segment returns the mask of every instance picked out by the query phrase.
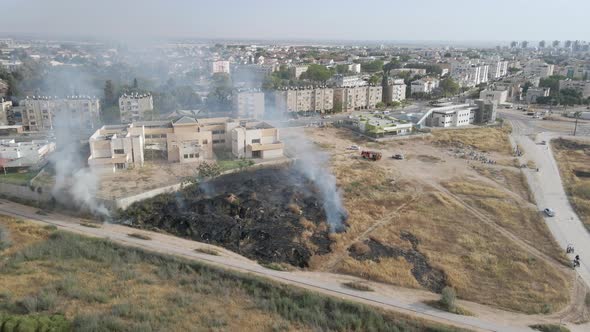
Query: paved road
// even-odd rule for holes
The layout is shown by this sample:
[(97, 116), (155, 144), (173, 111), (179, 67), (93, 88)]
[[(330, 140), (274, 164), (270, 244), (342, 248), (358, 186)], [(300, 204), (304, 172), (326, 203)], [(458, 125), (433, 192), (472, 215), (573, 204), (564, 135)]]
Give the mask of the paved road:
[[(554, 237), (562, 248), (566, 248), (567, 244), (573, 244), (575, 248), (575, 253), (580, 255), (582, 263), (578, 271), (586, 284), (590, 286), (590, 234), (585, 228), (570, 204), (562, 184), (560, 173), (549, 144), (545, 145), (537, 144), (543, 141), (549, 142), (551, 138), (558, 137), (560, 133), (541, 132), (528, 121), (510, 113), (502, 113), (503, 117), (511, 122), (513, 127), (512, 138), (516, 144), (520, 145), (525, 153), (522, 158), (523, 164), (527, 160), (533, 160), (541, 171), (525, 170), (525, 174), (539, 210), (546, 208), (552, 208), (557, 213), (555, 217), (545, 217), (545, 221)], [(536, 142), (530, 137), (536, 135)]]
[[(264, 277), (283, 283), (290, 284), (341, 298), (407, 314), (425, 319), (478, 331), (532, 331), (526, 326), (530, 324), (549, 321), (542, 317), (524, 315), (507, 312), (475, 304), (478, 309), (479, 317), (472, 317), (455, 315), (434, 309), (420, 302), (432, 295), (418, 290), (411, 290), (373, 283), (369, 283), (376, 292), (361, 292), (343, 287), (341, 283), (358, 279), (353, 277), (328, 273), (303, 271), (283, 272), (266, 269), (256, 263), (219, 247), (220, 256), (212, 256), (196, 252), (195, 248), (209, 245), (157, 233), (142, 231), (117, 224), (105, 224), (100, 228), (90, 228), (79, 225), (79, 219), (55, 213), (44, 215), (37, 214), (37, 209), (0, 199), (0, 213), (55, 225), (59, 228), (89, 236), (104, 238), (129, 246), (138, 247), (153, 251), (205, 262), (217, 266)], [(133, 232), (142, 232), (152, 237), (149, 241), (132, 238), (126, 235)]]

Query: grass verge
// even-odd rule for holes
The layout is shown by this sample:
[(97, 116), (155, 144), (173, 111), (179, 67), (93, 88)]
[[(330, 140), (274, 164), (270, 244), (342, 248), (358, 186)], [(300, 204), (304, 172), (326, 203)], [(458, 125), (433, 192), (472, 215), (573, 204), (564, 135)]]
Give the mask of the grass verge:
[(361, 282), (357, 281), (351, 281), (353, 282), (348, 282), (341, 284), (344, 286), (348, 288), (361, 291), (365, 291), (370, 292), (374, 291), (374, 289), (367, 285)]
[(532, 325), (530, 326), (532, 329), (544, 332), (569, 332), (571, 331), (567, 328), (563, 326), (552, 324), (535, 324), (537, 325)]

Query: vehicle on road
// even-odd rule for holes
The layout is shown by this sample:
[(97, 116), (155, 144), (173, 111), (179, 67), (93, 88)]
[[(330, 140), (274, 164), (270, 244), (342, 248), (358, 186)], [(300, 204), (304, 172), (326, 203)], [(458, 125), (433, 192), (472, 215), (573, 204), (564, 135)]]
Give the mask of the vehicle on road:
[(394, 159), (399, 160), (403, 160), (404, 158), (405, 157), (401, 154), (396, 154), (391, 157)]
[(553, 209), (549, 208), (546, 208), (542, 211), (549, 217), (554, 217), (555, 215), (555, 211)]
[(544, 140), (540, 142), (541, 145), (545, 145), (548, 143)]
[(357, 145), (353, 145), (346, 147), (346, 151), (347, 150), (357, 151), (360, 150), (360, 147)]

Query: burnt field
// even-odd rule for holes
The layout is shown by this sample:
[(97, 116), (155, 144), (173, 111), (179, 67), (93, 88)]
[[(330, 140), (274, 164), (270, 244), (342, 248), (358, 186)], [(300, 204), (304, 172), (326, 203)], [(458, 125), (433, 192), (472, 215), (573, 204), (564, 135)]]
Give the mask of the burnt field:
[(191, 185), (176, 193), (164, 194), (132, 205), (126, 210), (119, 213), (119, 220), (139, 228), (164, 231), (178, 236), (222, 246), (249, 258), (266, 263), (273, 262), (284, 262), (299, 267), (307, 267), (311, 256), (329, 253), (331, 241), (329, 237), (330, 229), (327, 223), (323, 200), (318, 188), (302, 174), (291, 168), (281, 167), (279, 168), (267, 168), (225, 175), (197, 185)]

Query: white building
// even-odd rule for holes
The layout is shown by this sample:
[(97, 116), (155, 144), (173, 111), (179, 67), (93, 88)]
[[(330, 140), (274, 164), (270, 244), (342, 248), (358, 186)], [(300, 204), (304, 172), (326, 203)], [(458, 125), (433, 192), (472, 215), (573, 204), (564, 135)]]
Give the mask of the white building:
[(485, 89), (480, 92), (480, 94), (479, 98), (485, 100), (489, 100), (494, 101), (498, 104), (502, 104), (506, 103), (508, 96), (508, 91), (506, 90), (491, 90)]
[(301, 75), (302, 74), (308, 70), (308, 66), (306, 65), (295, 65), (297, 66), (292, 66), (290, 70), (291, 70), (292, 75), (296, 77), (295, 78), (299, 79)]
[(100, 108), (99, 99), (95, 97), (83, 96), (69, 96), (65, 98), (59, 98), (37, 96), (33, 97), (28, 97), (20, 102), (22, 106), (22, 120), (23, 126), (26, 131), (45, 131), (54, 129), (54, 127), (59, 126), (82, 129), (86, 128), (88, 129), (97, 127), (99, 123), (99, 114)]
[(548, 97), (550, 94), (550, 88), (546, 87), (541, 87), (537, 88), (531, 87), (527, 90), (526, 95), (526, 101), (529, 103), (535, 103), (537, 102), (537, 98), (542, 97)]
[(55, 150), (55, 143), (44, 140), (33, 140), (29, 142), (17, 142), (13, 139), (6, 139), (4, 140), (0, 140), (0, 159), (3, 167), (27, 167), (34, 166), (42, 160), (46, 158), (49, 154)]
[(213, 74), (218, 73), (225, 73), (229, 74), (230, 72), (230, 62), (228, 61), (218, 60), (216, 61), (212, 61), (211, 64), (211, 71)]
[(119, 99), (119, 104), (120, 118), (122, 123), (129, 123), (142, 120), (154, 120), (154, 113), (153, 98), (151, 94), (130, 93), (132, 94), (123, 94)]
[(489, 71), (489, 65), (472, 61), (471, 60), (462, 62), (456, 61), (452, 62), (451, 65), (450, 76), (462, 86), (465, 87), (473, 87), (482, 83), (486, 83), (488, 81)]
[(418, 80), (411, 82), (411, 94), (419, 93), (423, 93), (428, 94), (432, 93), (434, 89), (438, 88), (439, 84), (439, 80), (435, 78), (431, 78), (427, 77), (427, 78), (418, 79)]
[(352, 73), (359, 74), (361, 73), (361, 64), (359, 63), (348, 64), (348, 71)]
[(236, 116), (240, 118), (248, 118), (261, 119), (264, 117), (265, 109), (265, 100), (264, 93), (260, 91), (254, 90), (248, 90), (244, 91), (239, 91), (235, 93), (233, 97), (234, 111), (236, 112)]
[(456, 105), (434, 109), (426, 119), (426, 125), (433, 127), (441, 127), (445, 128), (450, 127), (459, 127), (468, 125), (474, 122), (475, 113), (473, 111), (476, 107), (465, 103), (464, 105)]
[(493, 80), (501, 78), (507, 75), (508, 73), (508, 61), (502, 61), (490, 60), (489, 63), (488, 79)]
[(12, 101), (6, 101), (2, 98), (0, 98), (0, 125), (13, 125), (15, 124), (12, 110), (12, 105), (13, 107)]
[(349, 87), (364, 86), (368, 85), (368, 82), (362, 79), (361, 76), (355, 75), (350, 75), (346, 76), (339, 74), (337, 74), (332, 77), (329, 81), (330, 85), (332, 85), (332, 84), (337, 87)]
[(406, 92), (407, 86), (403, 79), (394, 79), (389, 81), (387, 86), (383, 87), (383, 102), (388, 103), (397, 101), (398, 102), (406, 99)]

